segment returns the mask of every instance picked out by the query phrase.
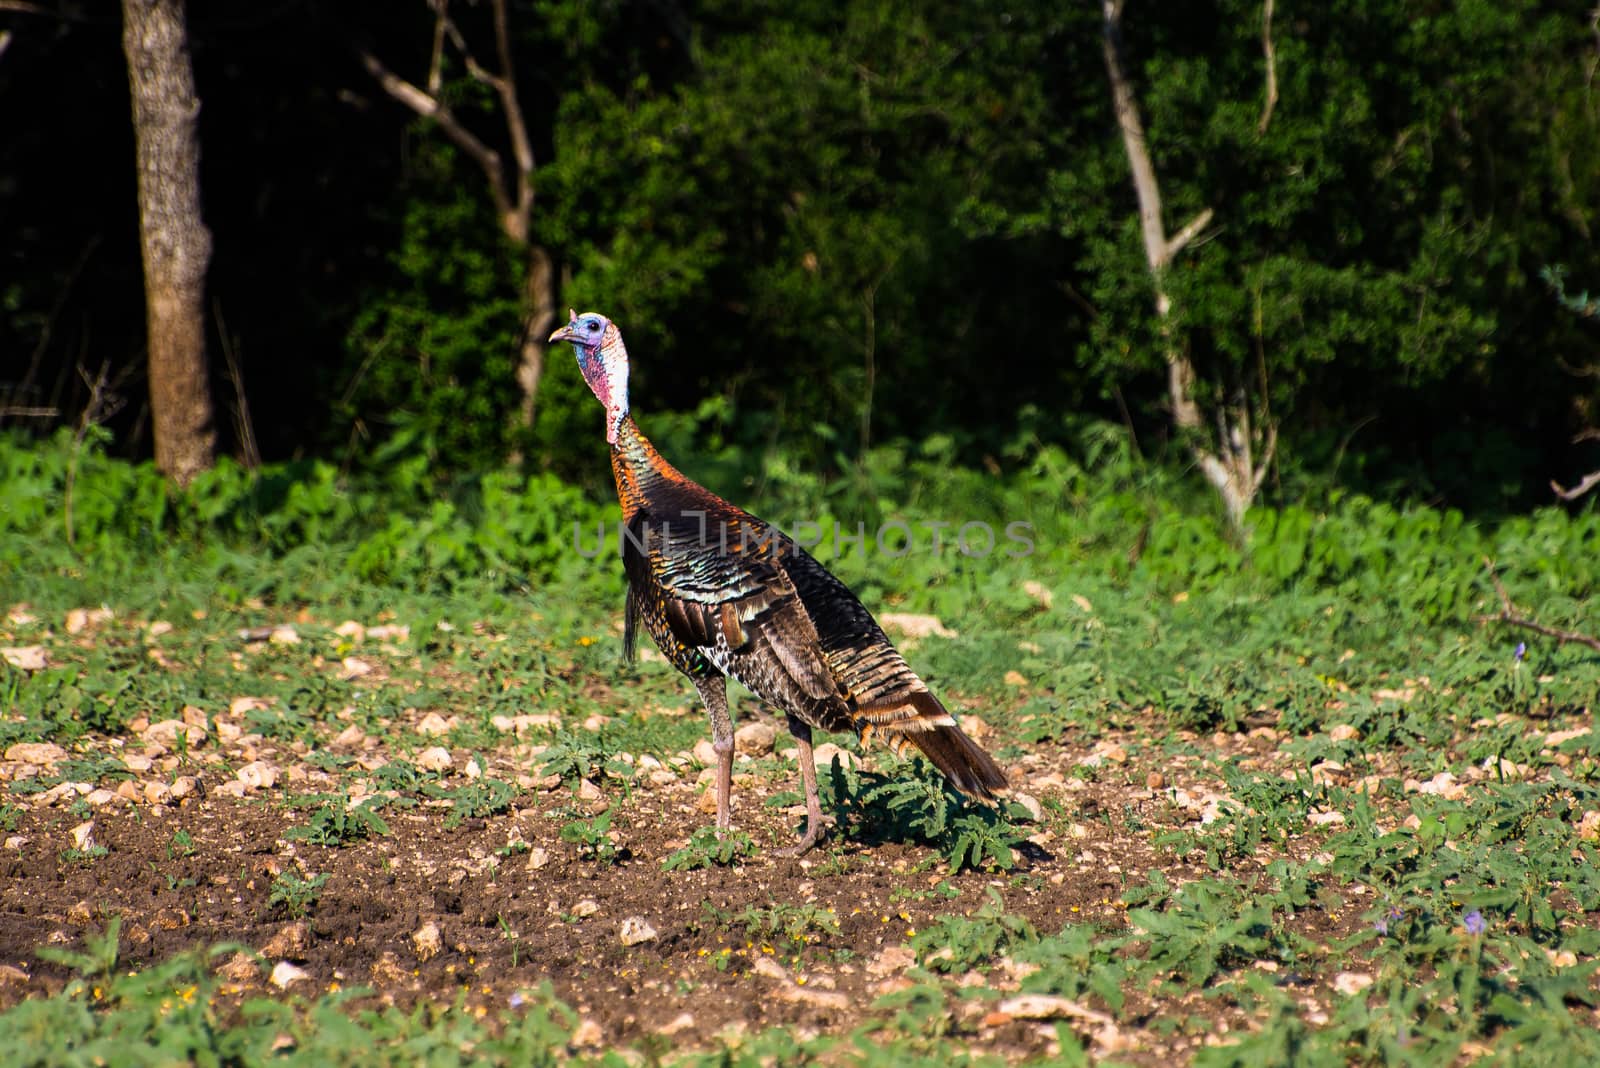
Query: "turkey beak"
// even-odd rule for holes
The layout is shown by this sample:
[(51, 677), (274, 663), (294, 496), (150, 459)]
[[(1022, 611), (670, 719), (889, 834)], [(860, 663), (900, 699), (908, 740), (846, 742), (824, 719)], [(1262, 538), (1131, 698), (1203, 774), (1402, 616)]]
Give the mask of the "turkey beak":
[(577, 324), (578, 318), (575, 309), (569, 309), (569, 322), (552, 333), (546, 342), (551, 344), (565, 340), (570, 341), (575, 338), (574, 328)]

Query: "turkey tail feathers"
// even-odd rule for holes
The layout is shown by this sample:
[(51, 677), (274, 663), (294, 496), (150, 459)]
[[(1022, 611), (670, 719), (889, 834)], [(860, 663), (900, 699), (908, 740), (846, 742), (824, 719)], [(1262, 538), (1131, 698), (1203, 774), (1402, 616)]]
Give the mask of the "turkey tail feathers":
[(857, 708), (854, 714), (864, 741), (876, 733), (897, 755), (904, 756), (913, 745), (962, 793), (981, 800), (991, 801), (1010, 794), (1010, 788), (1003, 771), (989, 755), (966, 735), (931, 693), (919, 690), (901, 701)]
[(905, 735), (949, 780), (954, 787), (963, 793), (981, 800), (995, 800), (1011, 792), (1004, 774), (994, 760), (956, 726), (947, 726)]

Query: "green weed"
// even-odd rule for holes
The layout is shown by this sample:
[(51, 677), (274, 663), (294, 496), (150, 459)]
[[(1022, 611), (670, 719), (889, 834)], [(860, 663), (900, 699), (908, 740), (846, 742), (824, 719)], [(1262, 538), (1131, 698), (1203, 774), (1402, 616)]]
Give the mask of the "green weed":
[(561, 840), (577, 846), (580, 856), (605, 864), (615, 864), (620, 858), (620, 852), (610, 837), (611, 815), (609, 811), (589, 820), (574, 820), (563, 825), (558, 832)]
[(750, 906), (732, 918), (732, 922), (742, 926), (748, 939), (758, 945), (769, 944), (785, 955), (798, 954), (809, 946), (840, 934), (840, 926), (832, 909), (812, 904), (773, 903), (764, 907)]
[(268, 903), (269, 907), (282, 906), (291, 918), (299, 919), (309, 915), (314, 908), (323, 888), (330, 878), (329, 872), (304, 877), (286, 868), (276, 876), (271, 885)]
[(924, 967), (940, 972), (959, 973), (989, 965), (999, 956), (1006, 955), (1038, 941), (1038, 934), (1026, 919), (1007, 911), (1004, 901), (994, 889), (990, 888), (986, 902), (970, 917), (949, 915), (941, 916), (913, 936), (910, 943)]
[(372, 835), (386, 835), (390, 832), (387, 824), (375, 811), (383, 801), (369, 798), (353, 806), (345, 794), (315, 795), (297, 800), (296, 806), (312, 808), (310, 818), (306, 824), (291, 826), (283, 832), (283, 838), (303, 841), (316, 845), (338, 847), (362, 840)]
[(482, 777), (456, 787), (446, 787), (427, 782), (420, 787), (424, 796), (451, 801), (451, 806), (446, 821), (446, 827), (455, 827), (465, 820), (486, 818), (506, 811), (521, 791), (513, 784), (491, 777)]
[(715, 866), (727, 866), (755, 854), (756, 848), (749, 835), (738, 831), (719, 832), (714, 828), (706, 827), (693, 832), (687, 845), (667, 855), (661, 865), (667, 871), (686, 871)]

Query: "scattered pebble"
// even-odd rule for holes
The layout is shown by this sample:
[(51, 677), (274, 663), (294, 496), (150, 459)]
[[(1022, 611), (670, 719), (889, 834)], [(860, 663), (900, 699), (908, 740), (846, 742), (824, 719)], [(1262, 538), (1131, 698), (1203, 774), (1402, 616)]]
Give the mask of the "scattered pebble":
[(455, 717), (447, 718), (435, 711), (430, 711), (424, 715), (415, 728), (418, 733), (423, 735), (436, 736), (447, 734), (453, 729)]
[(240, 984), (251, 982), (260, 976), (261, 966), (253, 955), (244, 951), (237, 951), (218, 968), (218, 974), (224, 978)]
[(428, 921), (412, 934), (412, 941), (415, 953), (419, 961), (427, 961), (439, 954), (442, 948), (442, 937), (438, 927), (433, 921)]
[(448, 750), (442, 747), (435, 746), (424, 750), (416, 756), (416, 765), (424, 770), (439, 772), (451, 768), (453, 760)]
[(1043, 818), (1043, 812), (1042, 805), (1036, 797), (1025, 793), (1018, 793), (1013, 795), (1012, 800), (1020, 804), (1027, 811), (1029, 819), (1034, 822), (1040, 822)]
[(1053, 591), (1047, 586), (1035, 580), (1024, 580), (1021, 588), (1026, 595), (1035, 601), (1043, 608), (1047, 610), (1053, 606)]
[(178, 740), (181, 736), (189, 749), (203, 744), (207, 736), (206, 727), (178, 719), (169, 719), (152, 724), (142, 732), (141, 739), (147, 746), (160, 746), (168, 750), (178, 748)]
[(624, 946), (632, 946), (655, 940), (658, 936), (656, 929), (641, 916), (631, 916), (624, 919), (619, 926), (620, 940)]
[(71, 610), (66, 614), (64, 627), (69, 635), (77, 635), (90, 628), (110, 620), (114, 614), (107, 608), (103, 606), (93, 609), (80, 608)]
[(236, 779), (248, 791), (273, 788), (279, 777), (279, 771), (277, 767), (264, 761), (256, 760), (239, 768), (236, 773)]
[(44, 646), (28, 646), (24, 647), (0, 647), (0, 657), (13, 667), (27, 672), (43, 670), (48, 666), (48, 657)]
[(21, 742), (10, 746), (5, 752), (5, 760), (49, 767), (66, 758), (68, 754), (61, 746), (47, 742)]
[(825, 743), (815, 747), (813, 751), (814, 765), (820, 771), (827, 771), (837, 756), (843, 769), (850, 769), (855, 768), (858, 762), (853, 753), (840, 747), (833, 743)]
[(342, 658), (341, 663), (341, 669), (339, 673), (339, 678), (346, 681), (371, 675), (376, 669), (372, 663), (363, 659), (354, 656)]
[(287, 989), (296, 982), (308, 981), (312, 978), (309, 973), (287, 961), (280, 961), (273, 967), (270, 977), (270, 982), (280, 989)]
[(281, 927), (261, 949), (261, 954), (267, 957), (304, 959), (305, 952), (311, 943), (310, 930), (308, 924), (302, 920)]
[(758, 757), (772, 754), (776, 738), (776, 729), (769, 722), (757, 721), (742, 726), (735, 733), (735, 749), (737, 753)]
[(1336, 991), (1346, 996), (1352, 996), (1364, 990), (1374, 982), (1374, 978), (1370, 974), (1354, 972), (1339, 972), (1333, 982), (1333, 986)]
[(889, 612), (878, 614), (878, 622), (887, 631), (895, 631), (909, 638), (924, 638), (931, 636), (946, 638), (959, 637), (958, 633), (948, 628), (935, 616), (922, 614)]
[(901, 944), (884, 948), (866, 964), (865, 969), (869, 976), (880, 978), (904, 972), (916, 962), (915, 954), (907, 945)]

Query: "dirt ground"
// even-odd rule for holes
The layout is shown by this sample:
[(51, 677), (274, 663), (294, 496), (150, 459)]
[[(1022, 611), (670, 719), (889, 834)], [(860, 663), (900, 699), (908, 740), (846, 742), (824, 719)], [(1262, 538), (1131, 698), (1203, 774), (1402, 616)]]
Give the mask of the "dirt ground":
[[(230, 996), (370, 986), (385, 1003), (450, 1002), (459, 997), (491, 1018), (544, 980), (583, 1018), (574, 1044), (598, 1048), (636, 1045), (650, 1035), (672, 1035), (674, 1045), (704, 1045), (781, 1023), (807, 1034), (848, 1032), (870, 1016), (876, 999), (911, 985), (909, 938), (940, 914), (976, 912), (992, 890), (1045, 934), (1072, 922), (1124, 927), (1121, 893), (1159, 867), (1176, 882), (1200, 874), (1149, 845), (1154, 830), (1194, 824), (1214, 798), (1211, 777), (1116, 736), (1076, 745), (1040, 745), (1010, 769), (1017, 789), (1046, 804), (1018, 872), (945, 874), (944, 864), (919, 845), (827, 843), (800, 860), (776, 855), (798, 827), (799, 809), (768, 807), (765, 797), (796, 787), (793, 764), (780, 756), (739, 766), (734, 823), (761, 847), (758, 855), (734, 867), (669, 873), (661, 860), (707, 822), (695, 763), (575, 794), (566, 787), (530, 779), (527, 749), (510, 738), (479, 772), (529, 784), (508, 811), (447, 826), (447, 801), (382, 811), (390, 833), (334, 848), (285, 839), (283, 832), (306, 814), (283, 803), (291, 794), (315, 792), (325, 773), (305, 764), (303, 748), (223, 731), (180, 759), (158, 743), (145, 748), (149, 772), (93, 793), (76, 786), (13, 800), (23, 811), (0, 856), (0, 1005), (59, 990), (71, 975), (34, 955), (40, 945), (71, 945), (120, 915), (125, 967), (158, 961), (184, 949), (232, 941), (261, 951), (263, 962), (238, 957), (225, 966)], [(1154, 1025), (1176, 1006), (1144, 1001), (1135, 992), (1117, 1017), (1072, 1022), (1095, 1047), (1136, 1063), (1161, 1063), (1200, 1041)], [(1012, 1017), (974, 998), (951, 1025), (975, 1047), (1017, 1057), (1046, 1052), (1054, 1041), (1053, 1021)], [(777, 903), (831, 908), (840, 930), (801, 950), (753, 942), (726, 915)], [(611, 812), (620, 863), (601, 864), (558, 836), (576, 809)], [(303, 921), (268, 901), (274, 878), (282, 871), (331, 875)], [(1215, 1000), (1181, 1009), (1216, 1016), (1212, 1041), (1249, 1022)], [(1019, 975), (1004, 963), (959, 981), (1015, 992)], [(1275, 742), (1258, 734), (1215, 738), (1238, 755), (1269, 754)], [(340, 736), (365, 764), (379, 764), (386, 753), (374, 739)], [(88, 742), (145, 766), (137, 739)], [(10, 759), (0, 769), (6, 781), (49, 770)], [(1313, 936), (1334, 937), (1336, 920), (1312, 911)], [(452, 774), (463, 776), (467, 754), (455, 753)], [(960, 897), (934, 892), (947, 878)], [(249, 767), (274, 769), (270, 785)]]

